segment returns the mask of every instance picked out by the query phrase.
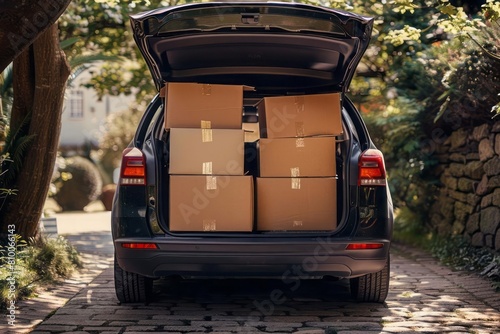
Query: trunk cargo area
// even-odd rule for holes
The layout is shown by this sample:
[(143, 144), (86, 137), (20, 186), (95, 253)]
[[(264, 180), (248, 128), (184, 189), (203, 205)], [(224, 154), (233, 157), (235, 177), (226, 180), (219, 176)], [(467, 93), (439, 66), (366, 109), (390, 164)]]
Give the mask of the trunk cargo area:
[(233, 234), (254, 236), (275, 233), (300, 234), (314, 232), (333, 232), (341, 222), (345, 199), (344, 174), (347, 169), (344, 163), (349, 144), (344, 133), (341, 115), (341, 93), (282, 96), (260, 96), (251, 87), (230, 85), (187, 83), (167, 83), (162, 91), (165, 97), (164, 110), (164, 152), (160, 170), (162, 183), (158, 185), (161, 215), (160, 224), (164, 231), (177, 235), (197, 233), (210, 234)]

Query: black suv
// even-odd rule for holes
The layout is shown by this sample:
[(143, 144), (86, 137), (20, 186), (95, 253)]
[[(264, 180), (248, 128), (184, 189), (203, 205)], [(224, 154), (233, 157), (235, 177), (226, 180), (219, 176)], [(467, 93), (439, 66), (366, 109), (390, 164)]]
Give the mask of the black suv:
[[(120, 302), (145, 302), (151, 295), (153, 279), (163, 277), (208, 278), (273, 277), (288, 282), (305, 278), (318, 279), (329, 277), (349, 279), (352, 295), (358, 301), (384, 302), (388, 292), (390, 264), (389, 257), (393, 220), (392, 202), (387, 184), (383, 155), (373, 144), (359, 112), (345, 94), (359, 62), (369, 43), (373, 22), (372, 18), (333, 9), (294, 3), (199, 3), (154, 10), (131, 16), (131, 24), (136, 42), (148, 65), (159, 93), (148, 105), (131, 145), (123, 153), (120, 178), (112, 211), (112, 233), (115, 251), (115, 290)], [(243, 190), (232, 190), (217, 219), (203, 219), (203, 227), (182, 229), (172, 203), (179, 194), (192, 185), (173, 185), (172, 160), (196, 154), (191, 144), (178, 139), (175, 145), (184, 145), (174, 158), (172, 131), (166, 123), (166, 114), (179, 111), (166, 108), (170, 98), (168, 84), (195, 83), (210, 89), (211, 85), (246, 86), (253, 88), (242, 91), (241, 123), (243, 129), (254, 129), (256, 136), (248, 135), (243, 147), (244, 167), (239, 173), (250, 180), (250, 193), (243, 194), (251, 209), (244, 212), (234, 202)], [(266, 136), (262, 128), (264, 114), (259, 107), (264, 100), (276, 97), (294, 97), (296, 105), (303, 97), (333, 95), (339, 96), (338, 105), (326, 105), (326, 112), (338, 112), (340, 132), (330, 137), (332, 156), (316, 152), (309, 161), (299, 161), (320, 167), (334, 163), (334, 191), (309, 192), (307, 201), (292, 202), (285, 191), (274, 186), (262, 187), (260, 143)], [(297, 209), (316, 217), (316, 222), (290, 214), (290, 225), (280, 225), (277, 220), (260, 218), (263, 210), (280, 209), (282, 216)], [(310, 181), (303, 174), (293, 173), (293, 167), (287, 183), (293, 188)], [(295, 145), (302, 147), (309, 134), (297, 131)], [(210, 168), (198, 173), (207, 179), (207, 187), (214, 179)], [(204, 127), (202, 119), (199, 131), (211, 138), (210, 125)], [(188, 94), (180, 97), (188, 104), (194, 97)], [(246, 216), (248, 224), (241, 228), (239, 221)], [(279, 150), (268, 159), (281, 159)], [(314, 215), (324, 209), (328, 214), (319, 217)]]

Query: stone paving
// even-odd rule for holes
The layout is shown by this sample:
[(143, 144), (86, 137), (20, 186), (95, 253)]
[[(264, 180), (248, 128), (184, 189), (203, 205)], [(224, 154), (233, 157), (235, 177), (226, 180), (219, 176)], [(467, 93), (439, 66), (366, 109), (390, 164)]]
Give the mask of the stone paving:
[(500, 333), (500, 293), (495, 292), (488, 281), (475, 275), (453, 271), (438, 264), (432, 257), (418, 250), (395, 244), (392, 249), (390, 294), (385, 304), (362, 304), (351, 302), (347, 281), (299, 281), (294, 290), (278, 280), (157, 280), (154, 285), (155, 297), (152, 303), (119, 305), (114, 293), (113, 272), (111, 266), (113, 249), (109, 229), (109, 213), (96, 213), (92, 215), (65, 215), (60, 222), (61, 231), (68, 233), (67, 237), (82, 253), (85, 269), (57, 285), (40, 292), (38, 297), (18, 303), (15, 327), (7, 326), (7, 320), (0, 324), (0, 333), (120, 333), (162, 332), (167, 333), (274, 333), (326, 334), (343, 333)]
[[(385, 304), (366, 303), (362, 304), (352, 302), (346, 281), (301, 281), (295, 291), (278, 280), (157, 280), (154, 285), (155, 297), (152, 303), (119, 305), (114, 293), (112, 268), (107, 268), (89, 283), (91, 277), (110, 264), (111, 257), (87, 257), (87, 263), (96, 262), (86, 272), (65, 282), (63, 286), (54, 289), (63, 293), (54, 297), (68, 300), (64, 306), (49, 314), (43, 319), (41, 310), (55, 309), (55, 303), (51, 306), (51, 297), (40, 296), (20, 306), (18, 319), (30, 319), (30, 323), (12, 328), (0, 328), (0, 332), (47, 334), (45, 333), (136, 333), (151, 332), (174, 333), (297, 333), (301, 334), (420, 333), (500, 333), (500, 293), (496, 293), (488, 281), (474, 275), (453, 271), (438, 264), (433, 258), (418, 250), (394, 244), (392, 251), (390, 294)], [(276, 290), (281, 293), (277, 298)]]

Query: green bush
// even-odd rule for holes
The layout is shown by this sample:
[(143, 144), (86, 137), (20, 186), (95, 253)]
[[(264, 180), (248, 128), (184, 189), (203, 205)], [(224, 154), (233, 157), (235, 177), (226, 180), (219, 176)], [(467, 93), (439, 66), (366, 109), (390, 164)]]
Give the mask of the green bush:
[(64, 164), (60, 166), (54, 183), (57, 189), (54, 198), (64, 211), (77, 210), (82, 210), (91, 202), (99, 198), (102, 190), (102, 179), (99, 171), (95, 164), (83, 157), (75, 156), (76, 157), (66, 158)]
[(430, 225), (429, 209), (439, 189), (440, 183), (437, 177), (439, 173), (438, 154), (448, 154), (439, 148), (451, 132), (459, 128), (470, 127), (494, 121), (492, 111), (500, 101), (500, 56), (500, 25), (494, 24), (467, 40), (445, 41), (419, 53), (418, 60), (404, 63), (396, 72), (391, 94), (387, 94), (382, 104), (378, 95), (374, 100), (375, 108), (368, 107), (372, 112), (367, 113), (364, 118), (375, 142), (385, 155), (389, 183), (395, 206), (394, 240), (426, 249), (441, 262), (455, 269), (477, 272), (491, 279), (496, 287), (500, 289), (500, 256), (489, 249), (470, 246), (470, 241), (458, 235), (439, 236), (434, 226)]
[(51, 239), (41, 238), (36, 241), (32, 241), (28, 243), (16, 235), (16, 244), (15, 257), (9, 257), (7, 242), (3, 240), (0, 243), (0, 308), (4, 310), (11, 300), (17, 301), (31, 297), (35, 293), (37, 288), (56, 281), (62, 278), (67, 278), (76, 269), (82, 267), (77, 251), (67, 240), (60, 236), (55, 239)]
[(76, 249), (64, 238), (60, 236), (56, 239), (38, 239), (36, 243), (26, 249), (26, 263), (28, 268), (36, 272), (40, 279), (44, 281), (53, 281), (60, 277), (68, 277), (75, 267), (82, 267)]
[(473, 126), (493, 122), (492, 117), (494, 106), (500, 105), (500, 21), (485, 26), (478, 32), (469, 35), (471, 39), (462, 41), (456, 46), (448, 60), (450, 67), (443, 77), (442, 84), (444, 90), (443, 101), (437, 119), (446, 111), (450, 112), (464, 120), (464, 125)]
[[(436, 163), (433, 156), (429, 154), (425, 135), (420, 120), (423, 110), (421, 105), (410, 99), (399, 97), (388, 102), (384, 112), (368, 113), (364, 118), (377, 147), (383, 152), (386, 164), (389, 185), (396, 210), (396, 224), (399, 228), (404, 223), (404, 229), (417, 230), (421, 231), (421, 235), (425, 235), (426, 230), (430, 229), (426, 215), (434, 198), (432, 197), (435, 192), (435, 186), (438, 181), (431, 172)], [(396, 237), (399, 230), (395, 230)], [(408, 226), (414, 223), (415, 227)]]
[(404, 63), (397, 70), (393, 78), (391, 91), (383, 97), (377, 96), (366, 108), (370, 110), (364, 117), (373, 139), (385, 156), (389, 183), (396, 210), (395, 238), (404, 239), (428, 238), (429, 233), (435, 232), (435, 227), (430, 225), (429, 209), (439, 189), (440, 182), (437, 176), (439, 171), (438, 156), (447, 152), (440, 152), (440, 148), (449, 134), (458, 128), (471, 127), (490, 122), (494, 122), (491, 111), (500, 101), (500, 56), (500, 25), (493, 24), (465, 40), (444, 41), (418, 53), (418, 59)]

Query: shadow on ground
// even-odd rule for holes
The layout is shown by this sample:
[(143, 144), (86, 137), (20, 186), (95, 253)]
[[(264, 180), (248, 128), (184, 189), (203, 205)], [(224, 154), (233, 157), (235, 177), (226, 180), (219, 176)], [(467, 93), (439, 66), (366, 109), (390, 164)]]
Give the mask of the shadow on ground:
[(101, 232), (88, 232), (76, 234), (68, 235), (63, 235), (80, 253), (84, 253), (96, 255), (104, 257), (113, 257), (113, 245), (112, 238), (110, 232), (103, 231)]

